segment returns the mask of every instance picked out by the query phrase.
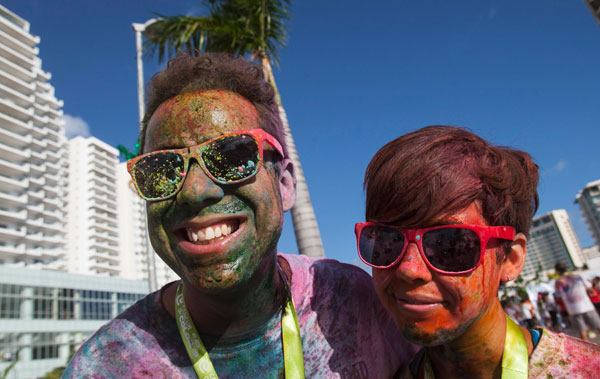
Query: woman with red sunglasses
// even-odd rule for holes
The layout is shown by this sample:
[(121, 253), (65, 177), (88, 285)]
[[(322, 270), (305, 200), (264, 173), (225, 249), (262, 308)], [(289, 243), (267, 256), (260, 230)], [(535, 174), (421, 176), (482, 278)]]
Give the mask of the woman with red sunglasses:
[(529, 329), (517, 326), (504, 312), (497, 295), (500, 284), (513, 280), (518, 276), (525, 262), (527, 237), (532, 217), (538, 206), (538, 168), (528, 153), (509, 148), (494, 146), (465, 129), (445, 126), (430, 126), (393, 140), (379, 150), (369, 164), (365, 178), (366, 202), (366, 222), (355, 225), (360, 258), (373, 268), (373, 279), (380, 299), (407, 338), (423, 347), (410, 364), (399, 371), (395, 377), (408, 378), (442, 378), (459, 377), (506, 378), (549, 377), (596, 377), (600, 372), (600, 346), (542, 329)]

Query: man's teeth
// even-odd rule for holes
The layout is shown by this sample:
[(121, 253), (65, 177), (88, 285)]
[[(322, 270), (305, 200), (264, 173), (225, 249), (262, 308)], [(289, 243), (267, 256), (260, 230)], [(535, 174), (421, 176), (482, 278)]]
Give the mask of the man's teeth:
[(188, 240), (198, 244), (211, 243), (215, 240), (221, 239), (230, 234), (237, 229), (237, 224), (226, 222), (227, 223), (218, 224), (198, 229), (190, 227), (186, 228)]

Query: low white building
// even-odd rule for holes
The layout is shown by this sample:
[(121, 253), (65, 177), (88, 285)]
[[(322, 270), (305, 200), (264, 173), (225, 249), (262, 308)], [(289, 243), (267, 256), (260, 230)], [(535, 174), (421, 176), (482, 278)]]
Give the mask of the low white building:
[(81, 343), (105, 323), (148, 293), (148, 285), (146, 281), (134, 281), (117, 278), (73, 274), (62, 272), (0, 266), (0, 372), (2, 372), (18, 357), (17, 363), (10, 371), (6, 379), (42, 377), (55, 368), (66, 365), (70, 353), (78, 348)]

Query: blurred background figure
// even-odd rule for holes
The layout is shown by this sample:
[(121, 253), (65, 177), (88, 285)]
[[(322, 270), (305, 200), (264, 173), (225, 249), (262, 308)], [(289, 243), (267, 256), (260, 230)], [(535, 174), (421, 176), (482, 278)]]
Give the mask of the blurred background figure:
[(555, 283), (556, 290), (563, 302), (575, 328), (578, 330), (582, 339), (587, 340), (589, 331), (596, 331), (600, 332), (600, 318), (589, 296), (592, 287), (591, 283), (579, 275), (571, 273), (567, 273), (567, 266), (563, 263), (557, 263), (554, 268), (560, 276)]

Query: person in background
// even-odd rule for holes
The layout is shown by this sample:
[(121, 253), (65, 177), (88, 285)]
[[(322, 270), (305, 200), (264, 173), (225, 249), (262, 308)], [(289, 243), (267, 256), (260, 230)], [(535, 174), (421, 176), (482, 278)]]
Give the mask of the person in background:
[(560, 262), (555, 265), (555, 270), (560, 276), (555, 282), (555, 289), (562, 299), (573, 324), (580, 334), (582, 339), (587, 340), (589, 331), (595, 331), (600, 332), (600, 318), (589, 296), (591, 289), (591, 283), (581, 276), (573, 273), (568, 273), (566, 264)]
[(369, 164), (365, 175), (366, 203), (366, 221), (356, 224), (355, 231), (359, 256), (367, 264), (373, 267), (373, 280), (380, 299), (407, 338), (423, 347), (410, 364), (395, 374), (400, 378), (437, 378), (564, 377), (589, 378), (597, 376), (600, 371), (600, 346), (542, 328), (530, 329), (517, 326), (503, 311), (498, 296), (499, 283), (515, 280), (525, 263), (528, 230), (538, 204), (537, 190), (538, 168), (527, 153), (506, 147), (494, 146), (466, 129), (446, 126), (430, 126), (402, 136), (388, 143), (377, 152)]
[(600, 313), (600, 277), (594, 277), (591, 283), (592, 285), (589, 291), (588, 291), (590, 295), (589, 296), (596, 309), (596, 311)]

